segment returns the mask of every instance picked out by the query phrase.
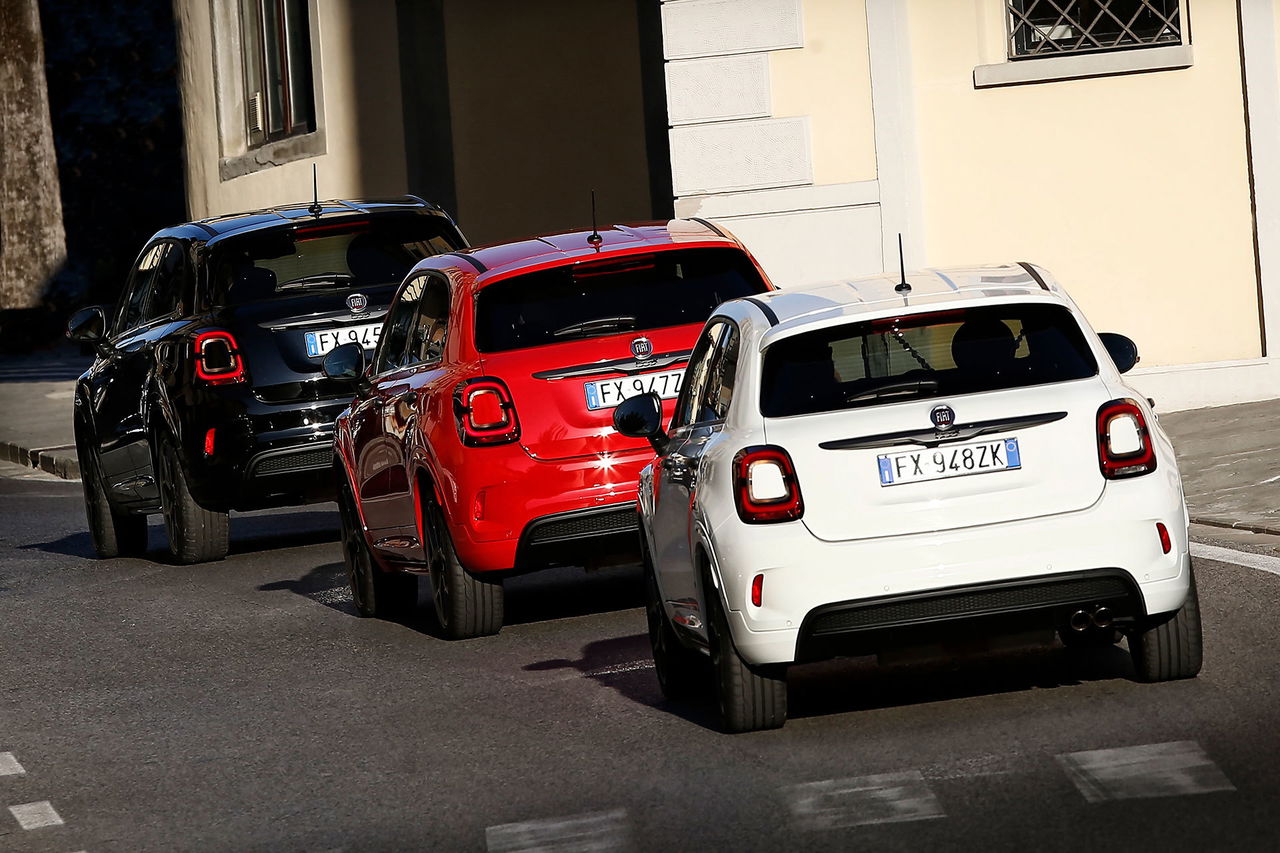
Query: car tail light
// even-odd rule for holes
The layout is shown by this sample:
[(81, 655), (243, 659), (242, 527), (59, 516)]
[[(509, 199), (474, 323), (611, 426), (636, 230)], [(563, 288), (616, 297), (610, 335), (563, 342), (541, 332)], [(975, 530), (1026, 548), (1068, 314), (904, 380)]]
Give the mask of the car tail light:
[(1103, 476), (1109, 479), (1118, 479), (1150, 473), (1156, 469), (1157, 461), (1144, 414), (1133, 399), (1119, 399), (1104, 404), (1099, 410), (1097, 417), (1097, 436), (1100, 468)]
[(734, 459), (734, 490), (738, 515), (743, 522), (756, 524), (788, 521), (801, 518), (803, 514), (803, 501), (792, 461), (784, 449), (772, 446), (757, 446), (739, 450)]
[(1171, 538), (1167, 527), (1161, 522), (1156, 523), (1157, 532), (1162, 550), (1164, 554), (1170, 553), (1172, 546)]
[(502, 380), (486, 377), (461, 383), (455, 391), (454, 398), (455, 417), (460, 439), (468, 446), (482, 446), (502, 444), (516, 441), (520, 436), (519, 422), (511, 396)]
[(248, 381), (243, 360), (235, 338), (228, 330), (204, 331), (196, 336), (194, 345), (195, 355), (195, 370), (197, 378), (213, 385), (241, 383)]
[(215, 451), (216, 433), (216, 428), (211, 428), (207, 430), (204, 440), (204, 455), (207, 457), (213, 456)]
[(754, 607), (762, 607), (762, 594), (764, 578), (764, 574), (757, 574), (753, 579), (751, 589), (751, 602)]

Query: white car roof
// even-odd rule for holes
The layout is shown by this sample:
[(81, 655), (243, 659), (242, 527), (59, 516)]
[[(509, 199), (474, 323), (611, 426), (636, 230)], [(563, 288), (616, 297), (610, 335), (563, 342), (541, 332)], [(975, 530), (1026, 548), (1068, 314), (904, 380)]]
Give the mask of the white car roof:
[(1073, 306), (1070, 299), (1048, 272), (1032, 264), (1017, 264), (931, 269), (906, 274), (906, 279), (912, 290), (904, 294), (895, 290), (901, 280), (900, 276), (888, 273), (855, 279), (826, 282), (784, 289), (754, 296), (749, 299), (766, 314), (772, 326), (762, 338), (761, 346), (796, 332), (861, 319), (869, 319), (892, 314), (1005, 301), (1010, 299), (1044, 301)]

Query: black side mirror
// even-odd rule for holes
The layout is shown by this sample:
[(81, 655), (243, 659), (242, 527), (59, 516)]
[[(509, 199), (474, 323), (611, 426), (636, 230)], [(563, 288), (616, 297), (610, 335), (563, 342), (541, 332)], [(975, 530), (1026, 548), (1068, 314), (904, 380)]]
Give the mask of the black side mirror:
[(621, 434), (630, 437), (647, 439), (658, 455), (664, 453), (670, 441), (662, 426), (662, 400), (656, 392), (649, 393), (629, 398), (616, 407), (613, 414), (613, 425), (615, 430)]
[(322, 369), (325, 376), (332, 379), (349, 380), (359, 379), (364, 373), (366, 366), (365, 352), (361, 344), (352, 342), (337, 347), (326, 355), (322, 363)]
[(1101, 333), (1099, 336), (1120, 373), (1127, 373), (1141, 360), (1135, 343), (1129, 337), (1116, 333)]
[(105, 311), (99, 306), (93, 306), (76, 312), (68, 321), (66, 335), (70, 340), (80, 343), (95, 345), (103, 341), (105, 337), (107, 324)]

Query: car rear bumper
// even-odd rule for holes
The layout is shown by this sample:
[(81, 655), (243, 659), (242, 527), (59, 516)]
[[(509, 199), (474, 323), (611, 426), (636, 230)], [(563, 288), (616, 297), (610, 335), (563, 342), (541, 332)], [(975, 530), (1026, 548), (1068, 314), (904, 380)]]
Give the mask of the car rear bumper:
[[(1045, 518), (943, 532), (843, 542), (824, 542), (813, 537), (797, 522), (718, 532), (714, 555), (727, 600), (734, 639), (743, 658), (753, 664), (778, 663), (848, 654), (867, 654), (952, 632), (952, 639), (1023, 629), (1060, 627), (1074, 610), (1109, 606), (1119, 626), (1153, 615), (1174, 612), (1184, 601), (1191, 578), (1185, 508), (1156, 485), (1133, 482), (1111, 485), (1102, 499), (1088, 510)], [(750, 587), (755, 574), (764, 574), (762, 607), (750, 604)], [(1163, 554), (1155, 525), (1163, 521), (1172, 536), (1172, 549)]]

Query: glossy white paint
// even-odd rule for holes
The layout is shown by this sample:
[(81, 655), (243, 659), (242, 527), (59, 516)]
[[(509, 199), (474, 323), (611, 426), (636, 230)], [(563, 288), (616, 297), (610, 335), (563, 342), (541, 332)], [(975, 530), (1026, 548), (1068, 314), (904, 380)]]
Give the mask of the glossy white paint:
[[(740, 655), (752, 665), (793, 661), (804, 617), (822, 604), (1100, 568), (1122, 568), (1138, 583), (1148, 613), (1167, 613), (1182, 606), (1190, 580), (1187, 516), (1173, 449), (1145, 399), (1124, 381), (1073, 300), (1041, 269), (1047, 290), (1019, 265), (929, 271), (907, 277), (913, 288), (907, 300), (893, 290), (897, 278), (885, 276), (780, 291), (758, 298), (777, 316), (774, 324), (755, 303), (731, 302), (716, 313), (737, 323), (742, 335), (732, 401), (724, 421), (687, 429), (673, 438), (697, 445), (696, 485), (687, 509), (663, 511), (663, 493), (655, 507), (652, 465), (642, 473), (640, 495), (643, 520), (669, 617), (688, 626), (700, 616), (692, 562), (699, 548), (705, 553)], [(805, 331), (881, 317), (1011, 302), (1054, 303), (1075, 315), (1100, 367), (1096, 377), (1060, 384), (883, 405), (831, 413), (767, 419), (759, 413), (761, 351), (771, 343)], [(884, 449), (820, 451), (818, 442), (930, 426), (929, 411), (941, 401), (955, 408), (959, 422), (1066, 410), (1066, 418), (1022, 431), (1024, 469), (913, 485), (910, 490), (881, 489), (874, 459)], [(732, 461), (739, 449), (763, 443), (785, 448), (795, 463), (805, 509), (800, 521), (749, 525), (739, 519), (733, 496)], [(1098, 467), (1094, 420), (1101, 404), (1117, 398), (1134, 398), (1149, 425), (1158, 460), (1154, 473), (1105, 482)], [(765, 575), (762, 607), (750, 603), (751, 581), (758, 574)], [(1155, 524), (1163, 521), (1173, 537), (1173, 549), (1161, 552)]]

